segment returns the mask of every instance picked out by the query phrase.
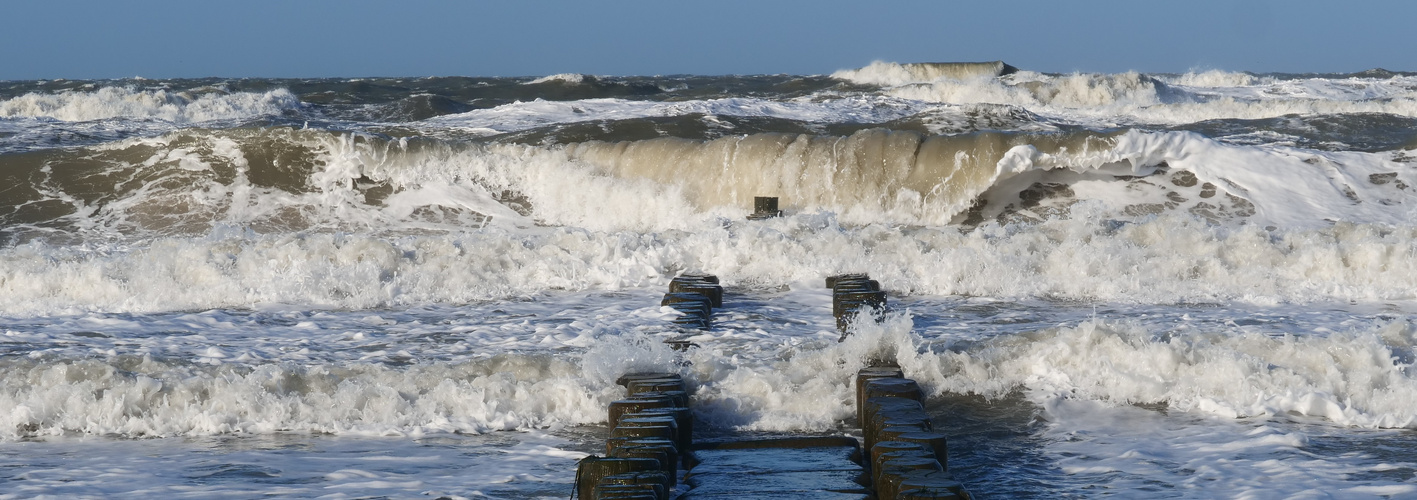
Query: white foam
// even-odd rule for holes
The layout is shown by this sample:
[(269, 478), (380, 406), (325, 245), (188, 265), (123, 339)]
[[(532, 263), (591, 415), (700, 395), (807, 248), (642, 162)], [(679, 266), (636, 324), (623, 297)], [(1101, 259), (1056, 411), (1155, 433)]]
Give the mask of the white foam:
[[(614, 381), (619, 374), (647, 370), (664, 371), (672, 366), (673, 356), (666, 345), (629, 336), (624, 337), (604, 337), (581, 356), (554, 356), (549, 353), (482, 355), (466, 361), (416, 364), (403, 368), (367, 362), (313, 363), (245, 363), (212, 347), (192, 355), (193, 363), (110, 355), (102, 359), (11, 359), (0, 366), (5, 386), (0, 392), (0, 440), (73, 433), (135, 437), (193, 436), (238, 433), (308, 432), (363, 436), (418, 435), (429, 433), (481, 433), (500, 430), (550, 428), (604, 422), (607, 403), (624, 395)], [(231, 333), (219, 333), (233, 341), (239, 340)]]
[(1044, 403), (1047, 430), (1038, 437), (1046, 443), (1045, 453), (1067, 476), (1068, 482), (1089, 489), (1103, 488), (1113, 491), (1144, 491), (1161, 486), (1170, 498), (1214, 498), (1218, 490), (1236, 498), (1273, 498), (1409, 496), (1417, 492), (1417, 486), (1388, 478), (1355, 479), (1365, 474), (1412, 467), (1414, 463), (1390, 462), (1359, 445), (1337, 451), (1318, 445), (1317, 440), (1382, 440), (1382, 435), (1324, 436), (1328, 431), (1292, 426), (1264, 418), (1235, 421), (1173, 411), (1162, 413), (1131, 407), (1065, 398), (1051, 398)]
[(1213, 69), (1199, 72), (1193, 71), (1178, 75), (1155, 75), (1156, 78), (1168, 84), (1195, 87), (1239, 87), (1276, 84), (1278, 80), (1272, 77), (1260, 77), (1248, 73), (1234, 72)]
[(561, 83), (574, 84), (582, 83), (588, 79), (594, 80), (594, 76), (576, 73), (562, 73), (545, 76), (523, 83), (527, 85), (555, 82)]
[(154, 119), (181, 124), (192, 124), (218, 120), (234, 120), (279, 114), (283, 111), (300, 107), (299, 99), (286, 89), (278, 89), (260, 93), (238, 92), (228, 94), (212, 93), (196, 95), (166, 90), (142, 90), (132, 87), (105, 87), (91, 92), (69, 91), (52, 94), (31, 93), (0, 102), (0, 118), (48, 118), (65, 121), (90, 121), (116, 118), (139, 119)]
[(963, 80), (986, 79), (1000, 75), (1007, 67), (1002, 61), (974, 63), (910, 63), (902, 64), (877, 60), (862, 68), (835, 71), (831, 77), (861, 84), (890, 86), (946, 80)]
[(926, 78), (908, 71), (908, 66), (891, 63), (875, 63), (859, 70), (838, 72), (834, 77), (886, 87), (885, 94), (917, 101), (958, 104), (986, 103), (1018, 106), (1057, 122), (1098, 126), (1144, 124), (1181, 124), (1216, 119), (1259, 119), (1295, 114), (1387, 113), (1410, 117), (1417, 116), (1417, 77), (1280, 79), (1214, 70), (1198, 73), (1151, 76), (1131, 72), (1115, 74), (1076, 73), (1063, 75), (1048, 75), (1025, 71), (996, 78)]
[(385, 237), (353, 234), (258, 235), (246, 233), (164, 238), (134, 246), (60, 247), (34, 243), (0, 250), (0, 312), (18, 317), (100, 311), (146, 312), (285, 304), (341, 308), (387, 307), (510, 298), (555, 289), (611, 289), (660, 283), (676, 269), (695, 268), (718, 273), (732, 282), (786, 283), (840, 271), (865, 270), (904, 293), (1159, 303), (1244, 301), (1253, 303), (1412, 300), (1417, 272), (1417, 229), (1371, 224), (1342, 224), (1320, 229), (1270, 231), (1256, 226), (1221, 228), (1188, 217), (1174, 216), (1120, 226), (1104, 220), (1052, 220), (1024, 227), (990, 227), (965, 233), (949, 227), (936, 229), (883, 225), (842, 228), (830, 214), (811, 214), (754, 224), (714, 225), (710, 219), (690, 231), (636, 232), (554, 228), (523, 232), (491, 228), (463, 234)]
[(1103, 163), (1123, 159), (1132, 166), (1165, 164), (1194, 173), (1201, 181), (1214, 183), (1220, 190), (1246, 199), (1256, 207), (1255, 222), (1283, 227), (1312, 227), (1335, 221), (1356, 221), (1405, 225), (1417, 209), (1409, 191), (1390, 185), (1373, 183), (1374, 176), (1393, 175), (1411, 185), (1406, 169), (1380, 155), (1351, 152), (1316, 152), (1294, 148), (1230, 146), (1193, 134), (1176, 133), (1160, 134), (1129, 133), (1121, 136), (1114, 150), (1100, 156)]
[(551, 124), (574, 123), (598, 120), (617, 120), (652, 117), (679, 116), (691, 114), (782, 118), (818, 123), (866, 122), (878, 123), (909, 116), (922, 109), (919, 104), (878, 96), (856, 96), (819, 102), (812, 99), (775, 100), (741, 97), (690, 101), (653, 101), (606, 98), (571, 101), (550, 101), (539, 99), (502, 105), (497, 107), (435, 117), (416, 123), (432, 130), (451, 128), (487, 135), (524, 130)]
[(965, 352), (920, 355), (910, 342), (897, 339), (899, 361), (907, 373), (939, 392), (973, 393), (998, 396), (1023, 387), (1042, 399), (1060, 396), (1118, 404), (1163, 403), (1175, 410), (1208, 413), (1229, 418), (1294, 414), (1320, 417), (1341, 425), (1382, 428), (1409, 428), (1417, 425), (1417, 381), (1406, 372), (1404, 359), (1411, 359), (1414, 328), (1406, 321), (1393, 322), (1377, 331), (1274, 336), (1240, 331), (1213, 332), (1185, 329), (1160, 334), (1134, 323), (1092, 320), (1073, 327), (1047, 329), (1018, 338), (1000, 337)]

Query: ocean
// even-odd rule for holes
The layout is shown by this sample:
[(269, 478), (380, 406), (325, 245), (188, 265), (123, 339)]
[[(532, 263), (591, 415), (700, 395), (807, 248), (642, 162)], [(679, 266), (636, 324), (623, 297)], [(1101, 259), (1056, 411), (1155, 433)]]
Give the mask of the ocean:
[[(577, 459), (604, 451), (606, 405), (624, 394), (614, 379), (630, 371), (673, 371), (685, 377), (702, 436), (853, 435), (853, 374), (873, 359), (891, 357), (930, 394), (926, 406), (950, 440), (949, 469), (979, 498), (1417, 498), (1417, 106), (1417, 73), (1277, 74), (1213, 71), (1168, 74), (1044, 74), (1000, 63), (877, 63), (828, 75), (459, 77), (319, 79), (40, 80), (0, 82), (0, 498), (565, 498), (571, 491)], [(683, 272), (713, 273), (726, 289), (709, 330), (679, 330), (659, 301), (670, 279)], [(840, 343), (824, 276), (867, 272), (889, 292), (890, 311), (856, 321)], [(783, 217), (747, 221), (756, 195), (779, 197)], [(693, 342), (681, 352), (663, 341)]]

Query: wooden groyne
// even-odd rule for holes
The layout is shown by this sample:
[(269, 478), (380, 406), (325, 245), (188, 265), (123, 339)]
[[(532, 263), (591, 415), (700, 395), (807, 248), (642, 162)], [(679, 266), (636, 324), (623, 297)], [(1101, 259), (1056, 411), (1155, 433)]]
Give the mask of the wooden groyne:
[(610, 403), (608, 419), (612, 431), (606, 443), (606, 456), (593, 455), (581, 460), (578, 466), (574, 496), (584, 499), (620, 499), (667, 500), (675, 490), (684, 458), (680, 452), (688, 450), (692, 441), (693, 417), (687, 405), (689, 397), (680, 375), (663, 373), (624, 374), (617, 382), (626, 388), (627, 398)]
[[(862, 437), (837, 436), (758, 439), (718, 438), (696, 442), (689, 389), (677, 373), (630, 373), (616, 380), (626, 391), (626, 398), (610, 403), (606, 417), (611, 429), (604, 456), (590, 456), (579, 462), (573, 498), (662, 500), (679, 499), (776, 498), (837, 500), (860, 499), (969, 499), (969, 493), (948, 473), (948, 443), (923, 406), (924, 392), (896, 366), (883, 361), (859, 371), (854, 378), (856, 414)], [(674, 279), (662, 303), (683, 313), (674, 323), (687, 328), (709, 329), (713, 308), (723, 307), (723, 291), (716, 276), (687, 273)], [(869, 313), (878, 318), (887, 304), (879, 283), (862, 273), (828, 277), (825, 284), (833, 290), (833, 312), (844, 341), (856, 316)]]
[[(855, 377), (857, 421), (862, 432), (864, 465), (869, 472), (869, 484), (877, 499), (922, 499), (969, 498), (962, 484), (952, 478), (947, 468), (948, 447), (946, 434), (939, 432), (923, 405), (925, 394), (915, 381), (904, 377), (903, 371), (892, 362), (876, 361), (875, 365), (860, 370)], [(843, 274), (826, 278), (825, 285), (833, 290), (833, 312), (844, 341), (851, 332), (850, 327), (858, 314), (871, 314), (878, 319), (887, 307), (886, 295), (877, 281), (864, 274)]]
[(688, 328), (707, 329), (711, 328), (712, 310), (723, 306), (723, 290), (716, 275), (687, 273), (670, 280), (669, 291), (661, 301), (661, 305), (670, 307), (683, 314), (672, 321), (677, 325)]
[(849, 332), (849, 326), (856, 317), (862, 314), (872, 314), (879, 318), (879, 313), (884, 311), (887, 306), (885, 292), (881, 290), (879, 282), (864, 274), (845, 274), (827, 277), (825, 281), (826, 287), (833, 290), (833, 312), (838, 330), (843, 333), (840, 340), (845, 340)]
[(892, 366), (879, 366), (862, 369), (856, 377), (858, 415), (871, 474), (871, 484), (878, 499), (927, 499), (970, 498), (963, 486), (950, 475), (947, 468), (948, 447), (946, 435), (936, 430), (935, 425), (923, 405), (923, 394), (915, 380), (904, 378), (900, 368)]

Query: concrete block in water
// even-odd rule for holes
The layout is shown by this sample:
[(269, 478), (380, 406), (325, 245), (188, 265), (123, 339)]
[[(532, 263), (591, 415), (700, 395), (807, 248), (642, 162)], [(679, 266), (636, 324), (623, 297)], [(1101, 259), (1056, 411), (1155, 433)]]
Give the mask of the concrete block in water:
[(607, 477), (619, 474), (638, 472), (659, 472), (661, 465), (659, 461), (648, 458), (606, 458), (592, 455), (583, 459), (578, 463), (575, 488), (578, 498), (594, 498), (594, 487)]

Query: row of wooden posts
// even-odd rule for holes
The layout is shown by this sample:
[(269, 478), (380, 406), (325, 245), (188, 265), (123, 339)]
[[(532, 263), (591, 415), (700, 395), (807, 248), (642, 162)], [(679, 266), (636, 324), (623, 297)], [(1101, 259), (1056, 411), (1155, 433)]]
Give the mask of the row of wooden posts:
[[(626, 388), (627, 398), (610, 403), (608, 420), (611, 430), (604, 457), (590, 456), (579, 463), (574, 494), (583, 499), (668, 500), (676, 489), (680, 465), (687, 470), (693, 467), (692, 437), (694, 424), (687, 388), (679, 374), (643, 373), (624, 375), (616, 382)], [(861, 481), (874, 491), (875, 499), (969, 499), (962, 485), (947, 473), (948, 448), (945, 434), (939, 432), (923, 405), (924, 393), (915, 381), (905, 378), (898, 366), (873, 366), (860, 370), (856, 376), (856, 413), (863, 437), (861, 462), (867, 472)], [(662, 303), (684, 313), (675, 323), (692, 328), (708, 328), (712, 308), (722, 306), (722, 288), (714, 275), (686, 274), (674, 279)], [(863, 274), (847, 274), (828, 277), (825, 284), (833, 290), (833, 312), (844, 339), (854, 316), (886, 307), (885, 296), (878, 282)]]
[(670, 307), (683, 314), (674, 319), (673, 323), (686, 328), (709, 329), (711, 325), (712, 309), (723, 307), (723, 290), (716, 275), (687, 273), (674, 278), (669, 285), (669, 292), (664, 295), (660, 305)]
[(675, 488), (680, 464), (687, 460), (693, 434), (693, 415), (687, 405), (689, 397), (682, 379), (676, 374), (649, 373), (623, 375), (617, 382), (627, 389), (627, 398), (610, 403), (608, 418), (612, 433), (606, 443), (606, 456), (591, 456), (579, 462), (574, 495), (582, 499), (609, 500), (667, 500)]
[(870, 471), (870, 480), (878, 499), (915, 500), (969, 498), (962, 485), (947, 472), (948, 447), (946, 435), (935, 430), (934, 423), (923, 405), (924, 394), (914, 380), (904, 378), (901, 369), (895, 366), (876, 366), (863, 369), (856, 376), (857, 410)]
[[(612, 430), (606, 444), (606, 456), (590, 456), (579, 462), (574, 495), (587, 500), (668, 500), (676, 486), (680, 464), (689, 469), (693, 430), (693, 415), (688, 406), (689, 394), (680, 375), (667, 373), (640, 373), (621, 376), (616, 383), (626, 388), (627, 398), (610, 403), (607, 422)], [(673, 279), (661, 303), (683, 313), (673, 321), (683, 327), (709, 329), (712, 309), (723, 306), (723, 290), (716, 275), (687, 273)]]
[(881, 290), (879, 282), (870, 278), (867, 274), (842, 274), (825, 278), (825, 285), (833, 290), (833, 312), (838, 330), (843, 333), (840, 340), (846, 339), (851, 322), (860, 314), (878, 314), (886, 309), (886, 293)]

